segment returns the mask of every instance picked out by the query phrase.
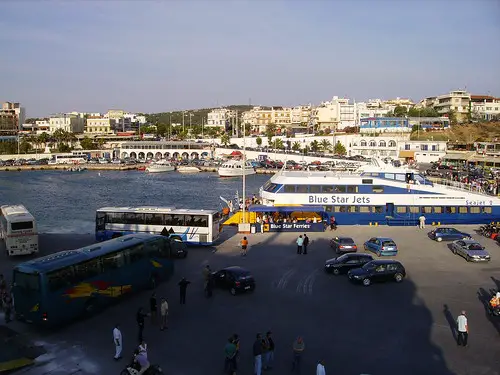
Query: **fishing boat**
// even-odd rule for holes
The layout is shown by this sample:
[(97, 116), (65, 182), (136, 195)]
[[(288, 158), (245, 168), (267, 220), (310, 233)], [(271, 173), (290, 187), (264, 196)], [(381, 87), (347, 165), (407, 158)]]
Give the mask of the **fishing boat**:
[(500, 221), (500, 198), (486, 193), (482, 188), (448, 180), (433, 182), (417, 170), (404, 166), (398, 167), (378, 159), (372, 159), (371, 163), (351, 172), (319, 171), (288, 171), (283, 169), (271, 177), (260, 189), (260, 195), (264, 206), (300, 206), (299, 211), (306, 211), (308, 206), (315, 211), (319, 209), (326, 220), (333, 216), (338, 224), (358, 225), (416, 225), (420, 216), (424, 215), (428, 224), (481, 224)]
[(175, 170), (175, 166), (168, 161), (164, 160), (159, 160), (161, 161), (154, 162), (149, 164), (146, 168), (146, 172), (151, 173), (157, 173), (174, 171)]
[(241, 160), (230, 160), (223, 163), (218, 169), (218, 173), (220, 177), (238, 177), (243, 175), (252, 175), (256, 173), (255, 169), (250, 162), (244, 162)]
[(184, 174), (193, 173), (197, 173), (201, 171), (200, 169), (194, 166), (180, 166), (176, 168), (179, 173), (186, 173)]

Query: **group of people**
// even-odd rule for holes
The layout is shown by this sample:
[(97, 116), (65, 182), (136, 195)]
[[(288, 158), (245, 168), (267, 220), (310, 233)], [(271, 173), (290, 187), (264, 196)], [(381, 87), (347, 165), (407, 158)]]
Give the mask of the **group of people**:
[(297, 247), (297, 254), (302, 254), (306, 255), (307, 254), (307, 250), (309, 243), (309, 238), (306, 233), (303, 236), (301, 235), (300, 234), (296, 241)]

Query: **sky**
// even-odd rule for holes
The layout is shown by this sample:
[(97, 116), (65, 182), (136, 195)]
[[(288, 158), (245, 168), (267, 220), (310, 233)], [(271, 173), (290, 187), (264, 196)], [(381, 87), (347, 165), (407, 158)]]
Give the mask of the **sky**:
[(282, 105), (318, 104), (335, 96), (351, 98), (356, 101), (378, 98), (408, 97), (416, 101), (428, 96), (443, 94), (456, 89), (466, 89), (474, 94), (500, 95), (500, 0), (256, 0), (183, 0), (143, 1), (109, 0), (52, 1), (2, 0), (0, 6), (0, 101), (20, 102), (26, 109), (27, 117), (40, 117), (59, 112), (105, 112), (109, 109), (151, 113), (239, 104)]

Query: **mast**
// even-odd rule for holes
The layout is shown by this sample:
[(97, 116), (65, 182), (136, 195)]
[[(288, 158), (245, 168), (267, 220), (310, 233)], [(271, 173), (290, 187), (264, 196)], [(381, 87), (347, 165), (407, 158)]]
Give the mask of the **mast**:
[(246, 185), (246, 175), (245, 171), (246, 165), (246, 141), (245, 126), (245, 122), (243, 122), (243, 159), (242, 172), (243, 176), (242, 177), (243, 203), (242, 208), (243, 220), (243, 224), (247, 223), (246, 222), (245, 213), (246, 193), (245, 195)]

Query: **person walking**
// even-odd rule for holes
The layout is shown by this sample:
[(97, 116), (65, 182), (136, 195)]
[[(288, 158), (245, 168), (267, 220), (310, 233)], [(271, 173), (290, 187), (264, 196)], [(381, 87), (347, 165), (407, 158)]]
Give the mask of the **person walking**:
[(301, 359), (305, 348), (305, 344), (303, 338), (299, 335), (295, 341), (294, 340), (293, 347), (293, 353), (292, 372), (295, 372), (299, 374), (300, 374), (301, 368)]
[(162, 330), (168, 329), (168, 318), (169, 308), (167, 300), (164, 298), (162, 298), (160, 306), (160, 313), (161, 317), (160, 330), (164, 331)]
[(144, 340), (139, 344), (138, 349), (139, 353), (141, 353), (147, 358), (148, 356), (148, 352), (147, 354), (148, 349), (148, 345), (147, 344)]
[(185, 305), (186, 303), (186, 293), (188, 285), (192, 282), (188, 281), (185, 277), (183, 277), (178, 284), (180, 289), (180, 303), (181, 305)]
[(236, 368), (235, 364), (236, 360), (236, 356), (237, 350), (236, 346), (234, 343), (234, 338), (230, 337), (227, 342), (224, 349), (225, 356), (224, 371), (226, 374), (231, 375), (235, 374)]
[(320, 360), (317, 365), (316, 371), (316, 375), (326, 375), (325, 364), (324, 365), (324, 360)]
[(457, 329), (458, 333), (457, 338), (457, 345), (466, 347), (468, 344), (468, 334), (469, 332), (468, 327), (468, 323), (466, 315), (466, 311), (462, 311), (460, 315), (457, 318)]
[(266, 334), (266, 336), (268, 344), (268, 350), (267, 354), (266, 365), (267, 369), (272, 369), (274, 361), (274, 355), (275, 345), (274, 341), (272, 337), (272, 333), (273, 332), (269, 331)]
[(118, 360), (122, 358), (121, 354), (122, 352), (122, 335), (121, 333), (119, 324), (116, 324), (114, 329), (113, 330), (113, 338), (115, 346), (115, 353), (114, 360)]
[(208, 297), (209, 288), (209, 284), (211, 280), (212, 271), (209, 265), (206, 265), (204, 269), (203, 270), (204, 288), (205, 295)]
[(148, 315), (149, 314), (145, 313), (142, 307), (140, 307), (137, 312), (136, 316), (136, 320), (138, 325), (138, 340), (140, 344), (143, 340), (143, 332), (145, 323), (145, 319)]
[(302, 236), (303, 235), (299, 235), (299, 236), (296, 241), (297, 247), (297, 254), (302, 254), (303, 244), (304, 240)]
[(153, 292), (150, 298), (150, 309), (151, 321), (152, 325), (155, 325), (157, 320), (157, 300), (155, 292)]
[(254, 367), (254, 374), (257, 375), (261, 375), (262, 369), (262, 338), (260, 333), (256, 335), (256, 339), (253, 345)]
[(419, 228), (421, 229), (425, 229), (425, 223), (426, 219), (424, 215), (422, 213), (421, 216), (419, 218)]
[(332, 215), (330, 218), (330, 231), (336, 230), (337, 229), (337, 225), (335, 217)]
[(246, 256), (247, 254), (248, 242), (247, 237), (242, 237), (244, 238), (240, 241), (241, 249), (241, 254), (242, 256)]
[(266, 371), (269, 369), (269, 343), (267, 335), (265, 335), (262, 339), (262, 368), (265, 372)]
[(304, 234), (303, 243), (303, 254), (306, 255), (307, 255), (307, 249), (309, 242), (309, 236), (308, 238), (307, 234)]

